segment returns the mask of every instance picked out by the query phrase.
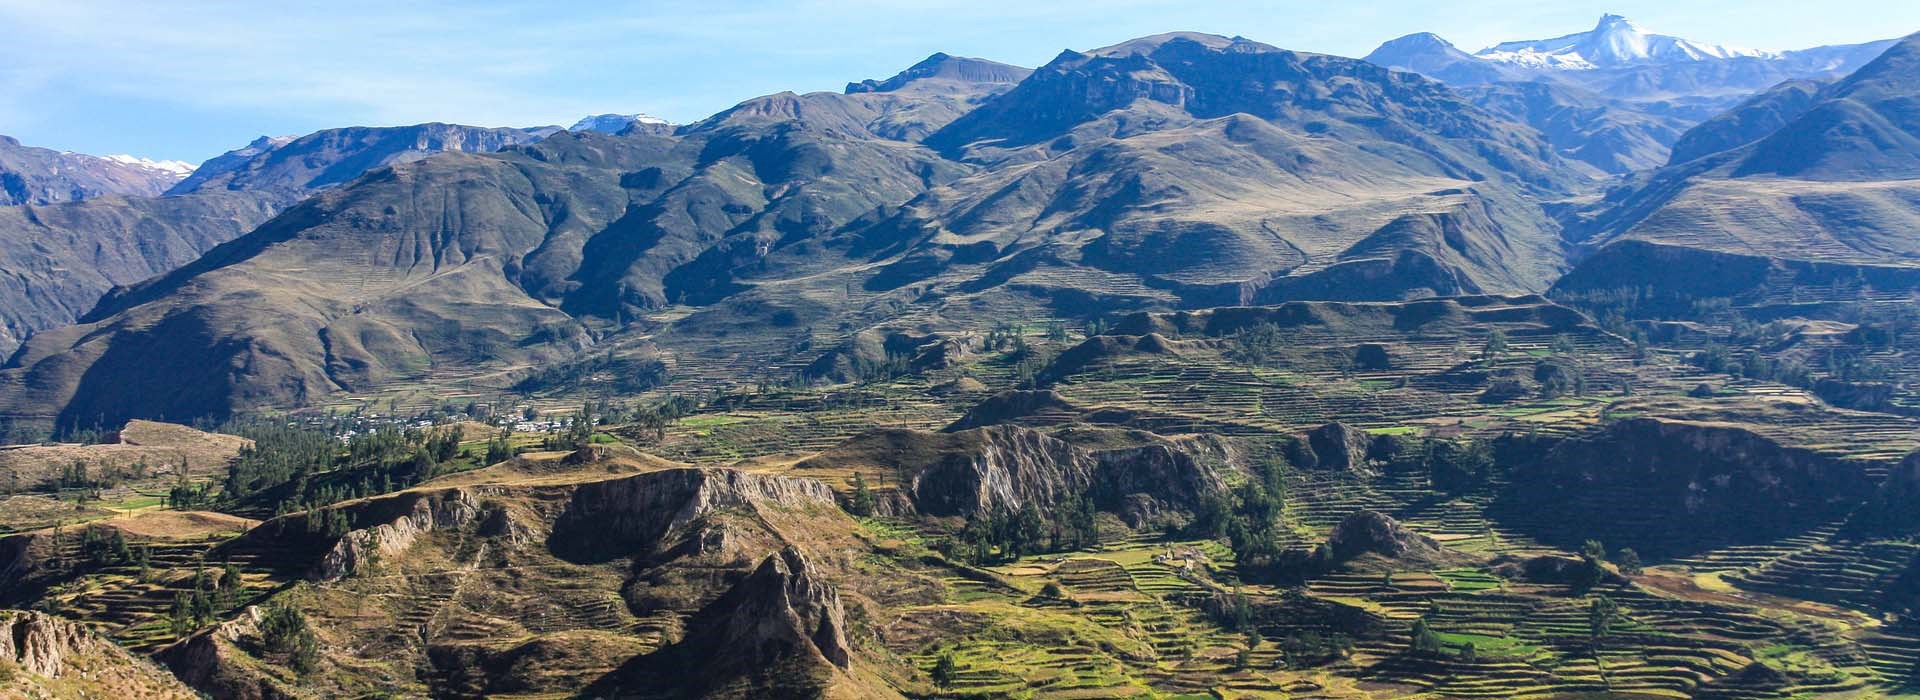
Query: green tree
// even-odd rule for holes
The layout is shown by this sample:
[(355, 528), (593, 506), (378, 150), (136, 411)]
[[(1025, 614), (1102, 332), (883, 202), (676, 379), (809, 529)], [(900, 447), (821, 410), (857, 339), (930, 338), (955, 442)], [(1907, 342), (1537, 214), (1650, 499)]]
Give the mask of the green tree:
[(1494, 359), (1503, 354), (1509, 349), (1509, 342), (1506, 334), (1501, 330), (1496, 328), (1490, 332), (1485, 342), (1482, 352), (1483, 359)]
[(437, 464), (433, 456), (426, 448), (423, 447), (416, 451), (411, 464), (411, 476), (414, 483), (421, 483), (431, 478), (434, 474)]
[(1011, 551), (1007, 552), (1009, 559), (1038, 551), (1039, 544), (1047, 535), (1046, 523), (1035, 504), (1029, 503), (1021, 509), (1014, 523)]
[(1581, 555), (1582, 564), (1573, 583), (1576, 590), (1584, 592), (1599, 584), (1607, 576), (1604, 564), (1606, 560), (1606, 548), (1600, 540), (1588, 539), (1583, 544)]
[(301, 673), (310, 672), (316, 665), (318, 658), (318, 641), (304, 615), (291, 605), (277, 602), (269, 606), (259, 626), (263, 647), (270, 653), (283, 657), (288, 666)]
[(1409, 641), (1411, 652), (1417, 655), (1434, 656), (1442, 653), (1444, 646), (1438, 634), (1432, 630), (1424, 616), (1415, 620), (1411, 628)]
[(184, 637), (196, 627), (192, 617), (191, 603), (189, 594), (184, 591), (178, 591), (175, 596), (169, 615), (169, 624), (172, 635), (176, 638)]
[(1638, 575), (1643, 572), (1643, 563), (1636, 551), (1631, 548), (1623, 548), (1614, 555), (1613, 561), (1622, 573), (1629, 575)]
[(855, 472), (852, 479), (853, 493), (849, 500), (848, 512), (853, 515), (863, 517), (871, 516), (875, 510), (875, 497), (861, 473)]
[(490, 465), (499, 463), (510, 459), (513, 455), (513, 450), (508, 438), (508, 431), (503, 430), (488, 442), (485, 462)]
[(230, 609), (236, 605), (242, 585), (242, 575), (240, 570), (233, 562), (229, 561), (224, 564), (222, 573), (218, 582), (219, 590), (218, 606), (223, 609)]
[(1591, 600), (1589, 614), (1590, 635), (1593, 641), (1593, 646), (1597, 651), (1601, 642), (1609, 633), (1618, 615), (1618, 607), (1616, 603), (1606, 596), (1599, 596)]
[(958, 672), (958, 663), (951, 650), (943, 650), (938, 656), (931, 671), (931, 677), (935, 684), (942, 689), (950, 687)]
[(1233, 622), (1235, 631), (1245, 634), (1254, 631), (1252, 610), (1250, 600), (1243, 590), (1236, 587), (1233, 596)]

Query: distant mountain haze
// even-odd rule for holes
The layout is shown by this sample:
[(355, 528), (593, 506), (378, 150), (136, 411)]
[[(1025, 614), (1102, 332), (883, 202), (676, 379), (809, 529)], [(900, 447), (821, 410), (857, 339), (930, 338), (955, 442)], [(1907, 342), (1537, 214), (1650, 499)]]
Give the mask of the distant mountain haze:
[[(1475, 94), (1486, 105), (1544, 131), (1563, 153), (1609, 173), (1620, 174), (1665, 164), (1680, 133), (1758, 93), (1790, 80), (1831, 80), (1860, 68), (1891, 46), (1894, 40), (1786, 51), (1763, 51), (1715, 45), (1649, 32), (1624, 17), (1606, 14), (1591, 30), (1549, 39), (1510, 41), (1471, 54), (1430, 33), (1414, 34), (1387, 42), (1366, 57), (1370, 62), (1431, 77)], [(1553, 85), (1520, 89), (1530, 97), (1516, 100), (1514, 89), (1470, 90), (1481, 86), (1522, 82)]]

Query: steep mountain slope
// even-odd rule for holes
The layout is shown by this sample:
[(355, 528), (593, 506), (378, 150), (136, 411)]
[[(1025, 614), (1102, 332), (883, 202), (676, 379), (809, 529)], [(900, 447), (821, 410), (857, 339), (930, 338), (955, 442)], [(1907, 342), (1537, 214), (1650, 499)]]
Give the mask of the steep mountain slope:
[(69, 324), (92, 308), (104, 292), (118, 285), (130, 285), (188, 263), (215, 246), (252, 229), (292, 202), (285, 196), (266, 193), (222, 192), (178, 197), (142, 197), (108, 196), (61, 204), (0, 207), (0, 275), (0, 352), (12, 352), (22, 340), (35, 333)]
[(423, 158), (444, 150), (487, 151), (534, 140), (553, 129), (492, 129), (430, 123), (411, 127), (331, 129), (299, 138), (265, 138), (209, 161), (185, 180), (149, 191), (41, 206), (0, 207), (0, 317), (0, 353), (9, 353), (28, 335), (74, 322), (113, 287), (131, 285), (191, 262), (215, 246), (250, 231), (314, 191), (343, 183), (370, 169)]
[(93, 156), (25, 146), (13, 138), (0, 135), (0, 206), (27, 204), (48, 204), (86, 199), (107, 195), (156, 196), (186, 177), (193, 167), (177, 162), (158, 162), (126, 156)]
[(1790, 80), (1774, 86), (1727, 111), (1691, 128), (1673, 144), (1669, 164), (1679, 164), (1705, 156), (1730, 150), (1765, 137), (1805, 112), (1819, 97), (1826, 84), (1816, 80)]
[[(879, 206), (906, 200), (930, 183), (950, 179), (961, 169), (909, 144), (832, 136), (795, 121), (760, 126), (709, 125), (686, 139), (571, 133), (495, 155), (457, 153), (394, 166), (345, 188), (329, 190), (181, 269), (106, 299), (81, 325), (44, 333), (12, 360), (10, 396), (38, 395), (69, 406), (67, 419), (94, 414), (219, 414), (236, 407), (303, 403), (342, 389), (420, 376), (439, 367), (499, 368), (563, 359), (593, 343), (587, 324), (622, 324), (671, 301), (726, 293), (729, 269), (751, 264), (775, 242), (831, 228)], [(161, 397), (140, 386), (180, 388)]]
[[(1661, 170), (1611, 193), (1583, 231), (1595, 253), (1557, 286), (1568, 291), (1654, 282), (1666, 289), (1691, 280), (1710, 296), (1752, 295), (1787, 284), (1853, 293), (1862, 289), (1909, 290), (1920, 280), (1920, 243), (1906, 233), (1920, 224), (1920, 82), (1920, 36), (1907, 38), (1861, 70), (1819, 91), (1810, 104), (1799, 106), (1801, 86), (1790, 86), (1756, 99), (1687, 138), (1702, 155)], [(1706, 259), (1723, 274), (1674, 277), (1675, 264), (1698, 268)], [(1780, 127), (1744, 145), (1736, 145), (1761, 127), (1779, 122)]]
[(1606, 98), (1577, 87), (1544, 81), (1499, 83), (1455, 88), (1481, 107), (1512, 120), (1536, 128), (1568, 159), (1585, 163), (1605, 173), (1626, 173), (1665, 165), (1670, 156), (1670, 147), (1693, 123), (1685, 117), (1663, 114), (1621, 101)]
[[(770, 346), (802, 324), (858, 326), (924, 314), (932, 325), (970, 322), (943, 295), (965, 296), (970, 304), (1051, 304), (1069, 310), (1101, 283), (1117, 288), (1112, 304), (1195, 305), (1296, 297), (1356, 299), (1541, 290), (1560, 268), (1557, 232), (1527, 194), (1559, 196), (1582, 182), (1535, 132), (1478, 110), (1435, 82), (1348, 59), (1300, 54), (1224, 37), (1169, 35), (1061, 57), (1008, 90), (1019, 69), (941, 56), (850, 94), (775, 95), (748, 101), (668, 137), (571, 133), (493, 155), (457, 154), (401, 165), (315, 198), (177, 272), (110, 296), (78, 326), (41, 335), (0, 372), (11, 417), (69, 422), (151, 415), (219, 415), (238, 408), (306, 404), (340, 390), (360, 391), (448, 370), (497, 371), (566, 358), (605, 341), (641, 353), (649, 340), (674, 353), (703, 353), (734, 327)], [(665, 323), (647, 318), (671, 304), (711, 310)]]
[(929, 137), (927, 143), (989, 170), (936, 190), (862, 232), (853, 248), (891, 261), (868, 287), (891, 290), (943, 272), (991, 281), (964, 285), (959, 290), (1006, 284), (1058, 295), (1083, 286), (1048, 280), (1050, 269), (1077, 268), (1171, 294), (1175, 303), (1196, 305), (1288, 296), (1382, 298), (1463, 291), (1537, 289), (1554, 273), (1556, 251), (1550, 227), (1520, 192), (1568, 192), (1579, 180), (1536, 134), (1474, 108), (1436, 83), (1348, 59), (1290, 52), (1240, 39), (1180, 34), (1152, 37), (1086, 53), (1066, 52), (1014, 89)]

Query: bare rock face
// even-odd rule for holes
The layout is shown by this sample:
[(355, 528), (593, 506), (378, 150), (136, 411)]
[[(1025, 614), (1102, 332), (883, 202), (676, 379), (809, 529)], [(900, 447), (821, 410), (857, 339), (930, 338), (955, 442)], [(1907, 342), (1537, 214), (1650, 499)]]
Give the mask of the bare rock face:
[(269, 675), (259, 670), (257, 661), (250, 660), (236, 645), (244, 638), (257, 635), (264, 612), (255, 606), (250, 606), (237, 617), (202, 631), (160, 651), (155, 658), (167, 666), (181, 680), (195, 689), (214, 697), (242, 700), (291, 700), (300, 696)]
[(770, 508), (798, 509), (835, 507), (832, 490), (818, 480), (752, 474), (735, 470), (682, 468), (578, 485), (554, 525), (548, 544), (558, 551), (589, 558), (638, 555), (652, 558), (683, 546), (711, 552), (744, 552), (727, 541), (746, 534), (708, 526), (707, 517), (722, 511), (762, 515)]
[(1344, 561), (1368, 554), (1375, 554), (1394, 559), (1417, 561), (1433, 561), (1442, 558), (1444, 550), (1437, 541), (1409, 530), (1392, 518), (1373, 510), (1361, 510), (1346, 517), (1329, 536), (1327, 542), (1328, 549), (1335, 559)]
[(589, 695), (625, 696), (640, 688), (653, 694), (670, 688), (672, 697), (836, 697), (834, 688), (850, 686), (847, 673), (857, 661), (847, 636), (847, 619), (837, 589), (829, 583), (823, 571), (798, 548), (788, 546), (766, 557), (760, 565), (721, 596), (697, 612), (687, 625), (688, 633), (678, 643), (629, 663), (625, 668), (587, 691)]
[(1360, 429), (1335, 421), (1308, 432), (1306, 441), (1315, 458), (1315, 466), (1321, 469), (1348, 472), (1367, 476), (1372, 473), (1367, 457), (1373, 436)]
[(75, 651), (84, 644), (85, 632), (76, 625), (40, 613), (21, 612), (8, 614), (9, 619), (5, 620), (6, 634), (0, 637), (0, 657), (8, 658), (27, 671), (51, 678), (58, 678), (66, 667), (66, 655)]
[(768, 557), (756, 571), (738, 585), (722, 602), (731, 606), (717, 626), (723, 646), (755, 662), (764, 662), (791, 653), (815, 654), (843, 670), (851, 665), (851, 653), (846, 637), (845, 614), (837, 591), (826, 583), (820, 572), (796, 548), (788, 547)]
[(1088, 498), (1101, 510), (1117, 513), (1137, 527), (1167, 508), (1190, 510), (1203, 495), (1225, 491), (1224, 481), (1215, 466), (1231, 459), (1228, 448), (1205, 441), (1175, 441), (1138, 431), (1088, 429), (1051, 435), (1020, 426), (998, 425), (982, 428), (936, 433), (903, 429), (881, 429), (862, 434), (798, 465), (802, 468), (848, 468), (898, 483), (903, 499), (881, 501), (892, 514), (958, 517), (1014, 512), (1030, 506), (1047, 509), (1076, 498)]
[(911, 477), (908, 489), (917, 507), (927, 514), (952, 515), (979, 512), (1009, 512), (1029, 504), (1043, 504), (1061, 501), (1069, 494), (1083, 492), (1093, 484), (1093, 465), (1069, 445), (1034, 431), (1004, 426), (998, 426), (957, 434), (960, 449), (943, 453), (937, 460)]
[[(410, 506), (395, 518), (350, 531), (325, 554), (309, 576), (318, 581), (334, 581), (354, 574), (371, 561), (382, 556), (397, 556), (404, 552), (422, 536), (433, 531), (467, 527), (479, 521), (483, 515), (479, 500), (467, 490), (454, 490), (413, 494)], [(373, 515), (363, 510), (362, 514)]]
[(0, 612), (0, 659), (15, 665), (18, 671), (0, 682), (0, 697), (64, 697), (74, 695), (85, 697), (95, 693), (112, 694), (128, 697), (182, 699), (195, 697), (193, 692), (163, 670), (100, 637), (76, 623), (37, 612), (8, 610)]

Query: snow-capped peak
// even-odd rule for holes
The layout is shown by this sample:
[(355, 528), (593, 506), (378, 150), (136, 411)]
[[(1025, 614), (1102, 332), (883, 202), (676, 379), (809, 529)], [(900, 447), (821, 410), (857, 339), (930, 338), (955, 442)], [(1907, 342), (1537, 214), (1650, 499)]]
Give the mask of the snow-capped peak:
[(196, 166), (188, 162), (176, 160), (156, 160), (124, 154), (102, 156), (107, 160), (126, 165), (165, 172), (184, 179), (195, 170)]
[(568, 131), (598, 131), (610, 133), (618, 133), (635, 124), (657, 127), (668, 126), (667, 120), (643, 114), (604, 114), (585, 117), (569, 127)]
[(1538, 68), (1583, 70), (1651, 63), (1674, 63), (1742, 57), (1773, 58), (1777, 53), (1695, 42), (1676, 37), (1647, 32), (1622, 15), (1607, 14), (1603, 16), (1593, 30), (1544, 40), (1506, 42), (1481, 51), (1474, 55), (1487, 60)]

